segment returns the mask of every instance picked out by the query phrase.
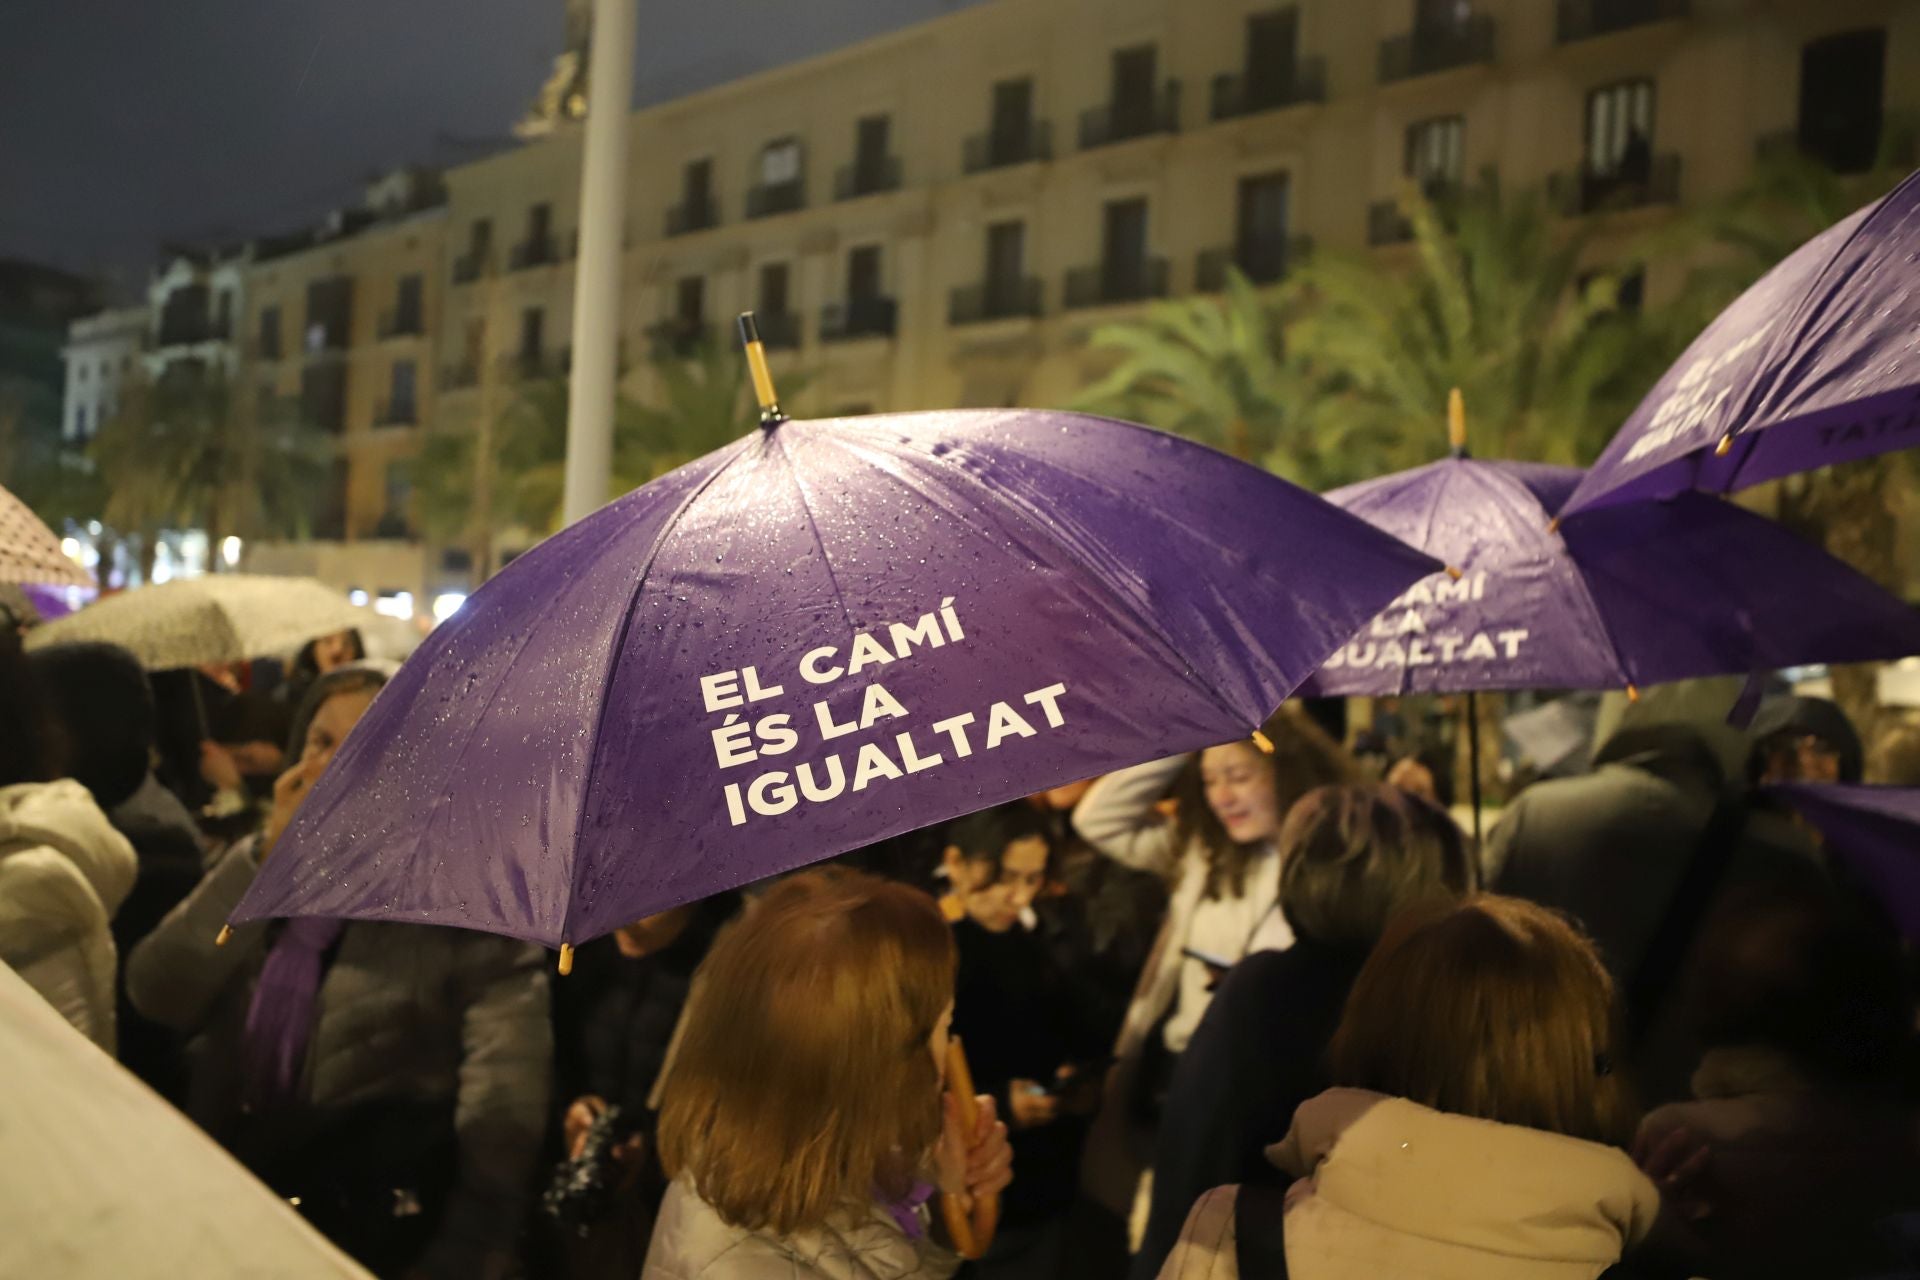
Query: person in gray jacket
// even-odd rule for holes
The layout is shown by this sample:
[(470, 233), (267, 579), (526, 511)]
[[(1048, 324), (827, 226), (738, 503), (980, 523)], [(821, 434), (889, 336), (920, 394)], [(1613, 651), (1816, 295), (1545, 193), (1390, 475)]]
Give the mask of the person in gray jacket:
[(305, 795), (386, 679), (383, 671), (360, 665), (331, 673), (315, 685), (296, 721), (291, 767), (278, 781), (264, 829), (218, 856), (196, 889), (132, 952), (127, 973), (128, 994), (143, 1015), (192, 1035), (188, 1112), (339, 1244), (378, 1274), (459, 1278), (504, 1276), (513, 1270), (548, 1113), (552, 1051), (547, 980), (536, 948), (491, 935), (430, 926), (307, 919), (237, 926), (223, 947), (215, 939)]

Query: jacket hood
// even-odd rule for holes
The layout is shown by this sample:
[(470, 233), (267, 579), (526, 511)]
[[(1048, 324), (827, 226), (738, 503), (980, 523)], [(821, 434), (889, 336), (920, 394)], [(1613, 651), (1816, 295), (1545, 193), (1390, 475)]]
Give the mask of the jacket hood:
[[(1658, 1192), (1623, 1150), (1562, 1135), (1436, 1111), (1409, 1101), (1357, 1090), (1335, 1089), (1301, 1104), (1287, 1138), (1267, 1151), (1275, 1165), (1309, 1182), (1297, 1184), (1289, 1201), (1306, 1201), (1288, 1214), (1290, 1236), (1297, 1217), (1305, 1235), (1343, 1236), (1360, 1242), (1394, 1238), (1418, 1252), (1453, 1255), (1470, 1265), (1458, 1274), (1506, 1275), (1511, 1266), (1528, 1275), (1597, 1274), (1646, 1236), (1659, 1209)], [(1357, 1259), (1359, 1252), (1343, 1246), (1338, 1252)]]
[(133, 887), (138, 865), (133, 849), (81, 784), (70, 779), (47, 783), (24, 783), (0, 789), (0, 868), (8, 856), (34, 850), (50, 851), (71, 864), (96, 894), (110, 918)]

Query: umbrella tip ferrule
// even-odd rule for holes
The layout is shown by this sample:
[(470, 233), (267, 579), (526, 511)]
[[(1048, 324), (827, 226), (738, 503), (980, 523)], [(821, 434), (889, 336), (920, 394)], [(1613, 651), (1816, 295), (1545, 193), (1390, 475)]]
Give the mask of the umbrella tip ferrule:
[(1550, 535), (1560, 533), (1561, 521), (1559, 517), (1555, 517), (1549, 520), (1547, 530)]
[(570, 943), (562, 943), (559, 950), (558, 971), (561, 976), (567, 976), (571, 974), (573, 968), (574, 950)]
[(1465, 576), (1462, 570), (1452, 565), (1446, 565), (1445, 571), (1449, 578), (1454, 581), (1459, 581)]
[(1626, 687), (1625, 692), (1628, 699), (1629, 703), (1639, 703), (1641, 696), (1636, 684), (1629, 683)]
[(1714, 451), (1716, 457), (1724, 457), (1731, 451), (1734, 436), (1730, 433), (1721, 438), (1717, 444)]
[(1269, 737), (1261, 729), (1255, 729), (1251, 735), (1251, 739), (1256, 748), (1266, 755), (1272, 756), (1275, 751), (1274, 745)]
[(760, 409), (760, 421), (763, 428), (769, 428), (784, 420), (786, 415), (780, 408), (768, 365), (763, 342), (758, 332), (756, 319), (753, 312), (746, 311), (739, 314), (737, 321), (739, 335), (742, 342), (749, 373)]
[(230, 940), (233, 934), (233, 930), (231, 925), (223, 925), (220, 930), (215, 939), (215, 945), (218, 947), (225, 946)]
[(1456, 386), (1450, 390), (1448, 398), (1448, 435), (1450, 447), (1457, 458), (1466, 456), (1467, 434), (1463, 392)]

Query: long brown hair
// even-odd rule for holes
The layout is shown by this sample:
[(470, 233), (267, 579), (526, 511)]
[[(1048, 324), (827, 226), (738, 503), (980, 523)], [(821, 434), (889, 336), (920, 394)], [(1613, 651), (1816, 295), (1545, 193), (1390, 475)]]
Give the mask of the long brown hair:
[[(1362, 782), (1365, 777), (1344, 749), (1306, 715), (1287, 705), (1261, 726), (1264, 744), (1256, 745), (1256, 739), (1243, 740), (1249, 748), (1261, 752), (1269, 767), (1282, 819), (1302, 796), (1320, 786)], [(1245, 869), (1257, 846), (1242, 845), (1232, 840), (1206, 800), (1198, 752), (1177, 777), (1172, 793), (1177, 799), (1176, 834), (1182, 848), (1199, 841), (1207, 861), (1206, 898), (1216, 899), (1225, 894), (1238, 897), (1245, 891)]]
[(1416, 908), (1390, 925), (1355, 982), (1329, 1051), (1334, 1083), (1384, 1092), (1444, 1111), (1625, 1146), (1638, 1119), (1614, 1061), (1618, 1040), (1613, 985), (1591, 942), (1559, 914), (1525, 900), (1479, 894), (1451, 907)]
[(819, 1226), (835, 1212), (908, 1193), (922, 1159), (941, 1132), (940, 1074), (928, 1044), (938, 1020), (952, 1001), (956, 959), (951, 934), (932, 899), (918, 890), (856, 872), (829, 869), (804, 873), (777, 885), (722, 933), (699, 972), (676, 1059), (665, 1083), (658, 1131), (662, 1162), (670, 1176), (689, 1175), (700, 1196), (732, 1225), (784, 1235)]

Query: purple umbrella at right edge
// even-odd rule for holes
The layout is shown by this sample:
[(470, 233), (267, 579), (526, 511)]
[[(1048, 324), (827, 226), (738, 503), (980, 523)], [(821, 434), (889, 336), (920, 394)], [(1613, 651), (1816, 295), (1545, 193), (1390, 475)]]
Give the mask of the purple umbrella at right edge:
[(1774, 786), (1768, 790), (1785, 800), (1822, 834), (1828, 850), (1851, 868), (1855, 875), (1877, 894), (1908, 941), (1920, 944), (1920, 788), (1842, 784), (1794, 784)]
[(1884, 197), (1809, 240), (1738, 298), (1704, 330), (1625, 422), (1566, 504), (1561, 515), (1690, 489), (1723, 492), (1920, 443), (1920, 191), (1918, 173)]

